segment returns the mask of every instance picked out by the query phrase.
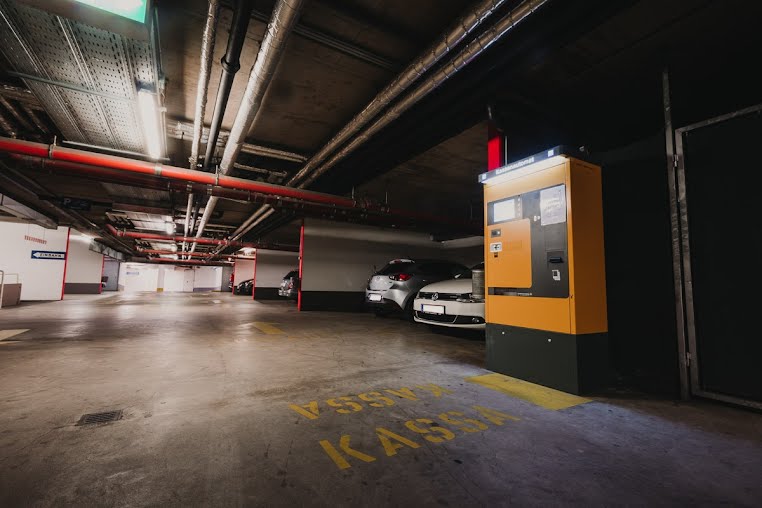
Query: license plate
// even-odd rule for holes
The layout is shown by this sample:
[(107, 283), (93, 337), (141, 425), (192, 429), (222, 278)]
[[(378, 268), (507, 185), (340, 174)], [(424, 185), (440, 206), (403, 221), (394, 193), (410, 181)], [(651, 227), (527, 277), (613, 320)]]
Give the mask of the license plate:
[(368, 298), (370, 300), (368, 301), (378, 302), (382, 300), (382, 296), (379, 294), (370, 294)]
[(436, 305), (422, 304), (422, 312), (426, 313), (437, 314), (441, 315), (445, 314), (445, 307), (443, 306)]

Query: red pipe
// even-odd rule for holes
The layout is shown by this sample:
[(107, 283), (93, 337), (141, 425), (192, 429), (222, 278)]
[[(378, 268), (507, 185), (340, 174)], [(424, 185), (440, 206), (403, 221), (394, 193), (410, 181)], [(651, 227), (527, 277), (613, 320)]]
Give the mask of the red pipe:
[(106, 182), (165, 191), (171, 190), (180, 192), (207, 195), (262, 204), (268, 204), (274, 207), (319, 214), (327, 210), (347, 210), (339, 207), (327, 207), (323, 205), (305, 203), (304, 201), (261, 194), (209, 185), (170, 180), (152, 176), (130, 174), (120, 170), (61, 161), (56, 161), (18, 154), (10, 154), (10, 158), (29, 164), (38, 164), (43, 169), (56, 169), (75, 176), (94, 179), (101, 182)]
[(152, 177), (158, 177), (213, 186), (226, 189), (275, 196), (279, 198), (295, 199), (324, 206), (338, 207), (358, 210), (390, 217), (407, 218), (439, 224), (447, 224), (470, 228), (479, 227), (473, 221), (452, 219), (441, 216), (405, 210), (390, 210), (381, 205), (359, 203), (349, 198), (300, 189), (181, 168), (160, 164), (62, 147), (0, 137), (0, 152), (5, 152), (52, 160), (69, 164), (50, 164), (51, 167), (64, 168), (96, 174), (106, 169)]
[(311, 202), (346, 207), (353, 207), (357, 205), (353, 199), (321, 193), (232, 177), (154, 163), (57, 146), (18, 140), (10, 138), (0, 137), (0, 151), (88, 165), (104, 167), (128, 172), (212, 185), (218, 185), (222, 187), (292, 198)]
[(234, 242), (218, 239), (177, 236), (170, 236), (151, 233), (127, 231), (123, 230), (119, 230), (107, 223), (106, 228), (111, 234), (115, 236), (139, 239), (176, 242), (191, 241), (196, 241), (197, 243), (211, 245), (223, 245), (233, 247), (241, 247), (258, 248), (258, 244), (252, 243)]
[[(253, 248), (257, 249), (274, 250), (295, 251), (296, 247), (274, 244), (265, 244), (231, 241), (223, 239), (201, 238), (178, 236), (170, 236), (152, 233), (132, 231), (119, 230), (110, 224), (106, 224), (106, 229), (114, 236), (148, 240), (166, 241), (171, 242), (195, 241), (200, 244), (211, 245), (221, 245), (230, 247)], [(200, 253), (198, 255), (209, 256), (209, 253)], [(173, 252), (165, 252), (168, 254), (176, 254)]]
[(210, 263), (202, 261), (196, 260), (178, 260), (162, 258), (149, 258), (146, 262), (151, 263), (168, 263), (182, 265), (192, 265), (215, 266), (229, 266), (232, 264), (228, 262), (216, 262)]
[[(232, 255), (218, 254), (214, 254), (199, 252), (189, 253), (179, 253), (180, 255), (195, 257), (223, 258), (250, 259), (255, 259), (252, 257), (247, 257)], [(137, 252), (141, 254), (158, 255), (176, 255), (178, 252), (162, 250), (146, 249), (138, 249)]]

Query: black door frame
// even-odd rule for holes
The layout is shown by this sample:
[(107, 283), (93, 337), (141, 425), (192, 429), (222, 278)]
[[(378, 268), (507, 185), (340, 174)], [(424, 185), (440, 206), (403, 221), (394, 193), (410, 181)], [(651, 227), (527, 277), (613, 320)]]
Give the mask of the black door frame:
[[(696, 335), (691, 264), (688, 197), (686, 191), (684, 144), (684, 135), (693, 130), (730, 120), (742, 116), (762, 112), (762, 104), (757, 105), (676, 129), (673, 137), (671, 131), (671, 119), (669, 115), (669, 98), (668, 77), (665, 71), (665, 116), (667, 132), (667, 148), (670, 191), (670, 203), (672, 222), (673, 262), (675, 273), (675, 295), (676, 307), (681, 394), (685, 400), (692, 395), (755, 408), (762, 409), (762, 402), (741, 398), (704, 390), (700, 383), (700, 371)], [(671, 139), (674, 139), (674, 155), (670, 154)]]

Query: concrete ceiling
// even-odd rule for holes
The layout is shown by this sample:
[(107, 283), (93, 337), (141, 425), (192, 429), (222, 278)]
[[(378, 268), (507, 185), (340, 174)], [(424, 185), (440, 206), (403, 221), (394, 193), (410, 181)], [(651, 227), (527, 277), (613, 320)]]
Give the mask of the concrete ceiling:
[[(509, 139), (509, 159), (565, 142), (585, 144), (601, 151), (662, 128), (659, 75), (666, 62), (674, 69), (676, 82), (688, 83), (704, 73), (714, 84), (730, 68), (740, 68), (744, 59), (755, 62), (762, 46), (756, 22), (762, 14), (760, 4), (735, 0), (724, 2), (689, 0), (668, 3), (647, 0), (552, 2), (498, 43), (316, 181), (312, 189), (371, 198), (377, 202), (438, 214), (480, 219), (481, 190), (475, 176), (485, 170), (486, 105), (495, 104)], [(298, 25), (307, 31), (293, 33), (248, 141), (309, 156), (318, 150), (460, 14), (477, 0), (307, 0)], [(193, 122), (202, 32), (207, 5), (205, 0), (165, 0), (157, 2), (162, 68), (166, 78), (164, 100), (168, 122)], [(62, 196), (81, 197), (103, 204), (81, 215), (101, 225), (112, 202), (171, 209), (179, 222), (184, 217), (185, 193), (165, 188), (137, 189), (114, 183), (99, 183), (47, 173), (31, 173), (37, 194), (52, 202)], [(241, 59), (241, 69), (235, 80), (221, 128), (230, 129), (263, 35), (274, 0), (256, 0)], [(210, 123), (232, 14), (229, 3), (223, 1), (204, 123)], [(296, 216), (281, 213), (246, 239), (274, 236), (280, 241), (297, 238)], [(717, 93), (721, 99), (697, 115), (730, 111), (749, 91), (760, 88), (750, 75), (732, 85), (738, 93)], [(222, 199), (212, 223), (237, 226), (258, 207), (252, 204)], [(0, 73), (3, 97), (38, 111), (43, 106), (23, 90), (23, 82)], [(244, 154), (238, 162), (293, 175), (303, 164)], [(187, 168), (190, 140), (167, 139), (169, 163)], [(358, 57), (302, 34), (310, 32), (354, 48), (367, 57)], [(61, 131), (40, 111), (50, 133), (21, 132), (22, 138), (49, 140)], [(265, 179), (261, 174), (237, 170), (232, 175), (252, 179)], [(695, 87), (684, 86), (685, 96), (695, 92)], [(0, 56), (0, 71), (10, 65)]]
[[(264, 102), (264, 106), (249, 134), (251, 141), (311, 154), (318, 149), (388, 83), (402, 67), (423, 49), (417, 41), (430, 41), (447, 27), (470, 2), (466, 0), (405, 2), (398, 0), (374, 1), (327, 1), (314, 0), (307, 2), (299, 23), (382, 56), (395, 64), (396, 69), (382, 68), (296, 34), (290, 38), (286, 52)], [(172, 0), (159, 3), (163, 64), (167, 79), (166, 105), (169, 118), (192, 121), (198, 78), (201, 37), (207, 6), (204, 0)], [(227, 131), (231, 127), (265, 29), (265, 23), (252, 18), (241, 58), (241, 69), (236, 77), (222, 125)], [(225, 50), (232, 12), (226, 5), (221, 11), (209, 92), (210, 104), (206, 111), (205, 125), (212, 120), (212, 101), (216, 95), (221, 68), (220, 62)], [(172, 147), (171, 159), (179, 161), (186, 160), (190, 149), (187, 145)], [(256, 11), (270, 14), (273, 2), (255, 2)], [(376, 19), (394, 19), (395, 29), (388, 30)], [(412, 35), (406, 39), (396, 35), (403, 31)]]

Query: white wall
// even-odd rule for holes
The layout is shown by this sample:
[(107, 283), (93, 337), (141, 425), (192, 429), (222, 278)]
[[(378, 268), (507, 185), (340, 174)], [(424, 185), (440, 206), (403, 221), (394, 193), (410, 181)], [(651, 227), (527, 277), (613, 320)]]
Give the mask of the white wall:
[(193, 270), (190, 268), (186, 268), (171, 266), (163, 267), (164, 272), (164, 284), (163, 288), (164, 292), (183, 292), (185, 289), (185, 279), (188, 277), (193, 278)]
[(194, 273), (194, 290), (200, 291), (203, 290), (214, 290), (219, 291), (222, 285), (222, 267), (216, 266), (204, 266), (195, 268)]
[(160, 265), (144, 263), (122, 263), (120, 270), (120, 290), (129, 291), (156, 291), (160, 289), (165, 292), (191, 292), (195, 290), (219, 290), (223, 283), (222, 277), (223, 273), (222, 267), (200, 267), (188, 268), (172, 265)]
[(442, 247), (447, 258), (464, 264), (469, 267), (475, 265), (484, 261), (484, 236), (474, 236), (465, 238), (450, 240), (441, 242)]
[(61, 299), (64, 276), (65, 260), (35, 259), (31, 257), (33, 251), (45, 251), (66, 252), (69, 227), (60, 227), (56, 230), (46, 229), (36, 225), (5, 222), (0, 222), (0, 269), (8, 273), (18, 273), (22, 285), (21, 300), (57, 300)]
[(430, 240), (428, 235), (348, 224), (311, 220), (305, 219), (302, 284), (302, 291), (360, 292), (365, 290), (368, 280), (375, 270), (382, 268), (392, 259), (409, 257), (442, 258), (440, 245)]
[(70, 238), (69, 247), (68, 262), (66, 272), (65, 283), (79, 283), (100, 284), (103, 267), (103, 255), (89, 250), (89, 246), (92, 241), (90, 237), (84, 236), (72, 229)]
[(254, 276), (254, 260), (242, 259), (236, 259), (234, 266), (234, 286), (246, 280), (252, 279)]
[(390, 260), (398, 258), (425, 258), (449, 260), (471, 266), (483, 260), (483, 237), (447, 242), (433, 242), (428, 234), (408, 232), (357, 225), (305, 219), (302, 289), (308, 291), (361, 292), (365, 290), (368, 280), (373, 273), (387, 264)]
[(122, 263), (120, 267), (119, 284), (119, 289), (128, 292), (150, 291), (156, 292), (158, 288), (159, 276), (159, 266), (143, 263)]
[(258, 249), (256, 253), (256, 273), (255, 288), (278, 288), (283, 278), (288, 272), (298, 269), (298, 253), (292, 252), (277, 251)]

